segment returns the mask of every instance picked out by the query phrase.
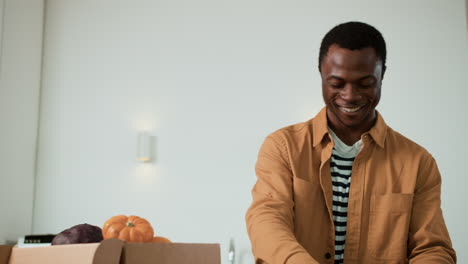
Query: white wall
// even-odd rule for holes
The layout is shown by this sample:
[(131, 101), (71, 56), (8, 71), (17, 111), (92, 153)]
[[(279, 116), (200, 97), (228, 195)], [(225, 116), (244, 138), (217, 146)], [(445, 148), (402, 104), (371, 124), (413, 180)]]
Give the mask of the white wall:
[(15, 242), (19, 237), (31, 232), (32, 226), (34, 179), (39, 101), (39, 95), (41, 68), (43, 13), (43, 0), (16, 0), (12, 1), (0, 0), (0, 117), (0, 208), (1, 212), (0, 223), (0, 244)]
[[(227, 255), (227, 244), (231, 236), (236, 239), (239, 263), (252, 263), (244, 222), (244, 214), (251, 200), (250, 190), (255, 180), (253, 168), (259, 146), (267, 134), (283, 126), (311, 118), (323, 105), (317, 68), (318, 50), (322, 36), (337, 23), (352, 20), (368, 21), (382, 31), (388, 43), (388, 67), (380, 110), (389, 124), (431, 151), (438, 161), (443, 175), (443, 207), (449, 229), (461, 263), (468, 261), (468, 253), (462, 251), (468, 236), (464, 221), (466, 214), (461, 208), (468, 200), (463, 194), (468, 183), (462, 159), (467, 145), (462, 139), (468, 132), (465, 104), (468, 95), (464, 79), (468, 65), (467, 43), (464, 1), (369, 1), (287, 1), (257, 0), (220, 1), (210, 0), (186, 1), (181, 0), (95, 1), (49, 0), (47, 4), (39, 150), (34, 221), (34, 232), (57, 232), (82, 222), (100, 225), (110, 216), (118, 214), (136, 214), (149, 218), (158, 233), (176, 241), (193, 242), (221, 242), (224, 262)], [(151, 165), (135, 163), (136, 136), (138, 130), (149, 130), (157, 138), (155, 163)]]

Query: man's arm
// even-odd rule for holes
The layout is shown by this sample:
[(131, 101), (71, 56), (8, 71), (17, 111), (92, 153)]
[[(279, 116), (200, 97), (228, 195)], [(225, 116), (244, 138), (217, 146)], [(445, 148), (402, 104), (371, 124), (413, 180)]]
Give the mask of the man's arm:
[(284, 264), (318, 264), (297, 241), (293, 233), (294, 225), (292, 174), (286, 148), (284, 144), (279, 138), (274, 138), (273, 134), (266, 138), (260, 150), (256, 166), (257, 181), (252, 191), (253, 200), (252, 204), (248, 210), (246, 216), (247, 229), (252, 245), (253, 252), (257, 263)]
[(427, 264), (456, 263), (456, 255), (454, 250), (442, 215), (440, 195), (441, 193), (441, 177), (435, 161), (432, 156), (428, 155), (421, 165), (417, 181), (413, 204), (413, 208), (409, 233), (409, 264)]

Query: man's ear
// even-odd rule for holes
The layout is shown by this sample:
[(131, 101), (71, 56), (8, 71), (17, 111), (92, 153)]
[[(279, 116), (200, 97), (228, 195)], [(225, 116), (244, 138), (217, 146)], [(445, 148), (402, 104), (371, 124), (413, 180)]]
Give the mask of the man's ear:
[(381, 80), (381, 82), (384, 78), (384, 76), (386, 71), (386, 67), (384, 64), (383, 66)]

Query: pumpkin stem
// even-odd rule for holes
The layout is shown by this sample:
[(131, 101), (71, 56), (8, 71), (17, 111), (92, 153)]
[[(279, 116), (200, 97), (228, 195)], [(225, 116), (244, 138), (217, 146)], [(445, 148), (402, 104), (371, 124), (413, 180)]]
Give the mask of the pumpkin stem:
[(129, 220), (126, 224), (126, 226), (130, 227), (134, 227), (135, 225), (130, 221)]

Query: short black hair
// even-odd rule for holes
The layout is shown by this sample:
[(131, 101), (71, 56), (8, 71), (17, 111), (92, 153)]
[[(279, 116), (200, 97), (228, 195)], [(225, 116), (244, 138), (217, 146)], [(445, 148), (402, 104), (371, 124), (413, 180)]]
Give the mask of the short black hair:
[(369, 47), (373, 48), (375, 50), (377, 58), (381, 59), (383, 64), (383, 73), (386, 69), (386, 43), (381, 33), (377, 29), (370, 25), (362, 22), (351, 21), (337, 25), (328, 32), (324, 37), (321, 43), (319, 55), (319, 72), (321, 72), (321, 64), (323, 59), (326, 55), (331, 45), (336, 44), (340, 47), (351, 50), (357, 50)]

